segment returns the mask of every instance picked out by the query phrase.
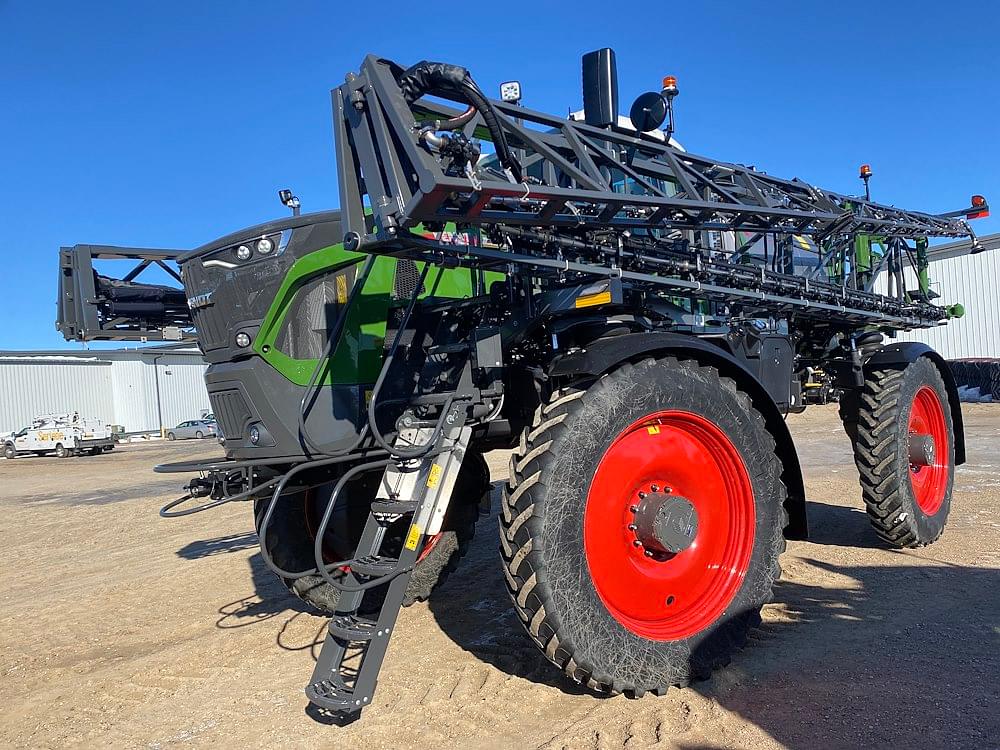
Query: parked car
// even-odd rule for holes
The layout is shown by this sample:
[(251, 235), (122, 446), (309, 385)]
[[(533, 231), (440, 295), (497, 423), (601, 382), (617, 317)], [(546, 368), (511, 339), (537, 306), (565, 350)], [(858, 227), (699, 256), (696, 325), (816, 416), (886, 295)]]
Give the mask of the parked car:
[(198, 419), (183, 422), (168, 431), (166, 436), (168, 440), (195, 438), (199, 439), (207, 437), (217, 437), (217, 424), (213, 421)]

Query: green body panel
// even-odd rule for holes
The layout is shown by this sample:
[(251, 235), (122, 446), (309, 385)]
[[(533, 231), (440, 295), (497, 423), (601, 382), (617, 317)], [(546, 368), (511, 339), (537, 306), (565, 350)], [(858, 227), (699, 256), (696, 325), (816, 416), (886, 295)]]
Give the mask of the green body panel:
[[(382, 366), (385, 334), (389, 310), (393, 303), (392, 294), (397, 259), (384, 256), (376, 259), (366, 282), (349, 311), (339, 343), (318, 381), (319, 385), (354, 385), (374, 382)], [(318, 276), (344, 271), (365, 260), (366, 254), (344, 250), (342, 243), (320, 249), (298, 259), (288, 271), (263, 321), (254, 345), (255, 351), (288, 380), (298, 385), (307, 385), (318, 363), (317, 359), (295, 359), (277, 349), (275, 342), (298, 290)], [(419, 298), (426, 298), (432, 290), (436, 298), (465, 299), (473, 295), (473, 272), (468, 269), (444, 269), (439, 267), (430, 271)], [(485, 273), (486, 285), (505, 277), (498, 273)], [(424, 264), (417, 262), (417, 271), (421, 272)]]
[(926, 299), (929, 299), (930, 283), (928, 269), (929, 264), (928, 253), (928, 240), (925, 238), (920, 238), (916, 240), (916, 262), (917, 266), (916, 271), (919, 289)]
[(869, 235), (860, 234), (855, 237), (855, 247), (854, 251), (856, 267), (859, 273), (870, 272), (872, 268), (871, 259), (872, 249), (871, 251), (872, 237)]

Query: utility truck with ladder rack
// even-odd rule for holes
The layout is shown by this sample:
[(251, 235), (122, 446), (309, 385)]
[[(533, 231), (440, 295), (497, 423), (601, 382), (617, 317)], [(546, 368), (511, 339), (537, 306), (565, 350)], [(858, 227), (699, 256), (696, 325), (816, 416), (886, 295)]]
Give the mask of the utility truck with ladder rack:
[[(989, 211), (981, 195), (961, 210), (935, 214), (903, 209), (844, 194), (684, 151), (671, 140), (676, 80), (636, 99), (628, 126), (619, 120), (614, 54), (602, 49), (584, 57), (584, 117), (567, 120), (523, 107), (513, 82), (490, 100), (463, 67), (425, 61), (407, 68), (371, 55), (332, 92), (341, 210), (300, 215), (297, 197), (281, 191), (294, 216), (237, 232), (190, 252), (82, 245), (61, 252), (59, 328), (72, 339), (196, 338), (208, 364), (206, 379), (213, 411), (225, 438), (225, 458), (161, 465), (157, 471), (199, 473), (161, 514), (173, 517), (243, 500), (252, 506), (263, 559), (291, 591), (332, 618), (306, 695), (319, 708), (352, 717), (370, 704), (400, 607), (429, 595), (467, 549), (490, 487), (483, 452), (500, 447), (513, 450), (499, 511), (499, 555), (512, 605), (528, 633), (555, 668), (598, 693), (640, 696), (706, 676), (742, 646), (771, 595), (786, 539), (808, 534), (801, 468), (783, 416), (805, 407), (819, 372), (839, 400), (873, 530), (891, 547), (917, 547), (937, 540), (948, 517), (955, 466), (965, 460), (962, 418), (954, 382), (943, 358), (924, 345), (891, 341), (896, 331), (942, 325), (957, 311), (935, 306), (926, 271), (929, 239), (975, 237), (967, 221)], [(179, 265), (184, 291), (136, 281), (146, 267)], [(133, 259), (137, 267), (119, 280), (95, 274), (93, 261)], [(889, 278), (886, 294), (874, 291), (879, 276)]]

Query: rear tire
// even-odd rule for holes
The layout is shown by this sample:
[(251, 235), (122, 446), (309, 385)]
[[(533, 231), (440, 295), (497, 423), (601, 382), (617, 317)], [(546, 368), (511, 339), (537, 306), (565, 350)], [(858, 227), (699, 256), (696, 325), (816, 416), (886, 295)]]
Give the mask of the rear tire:
[(200, 440), (204, 438), (204, 436), (203, 432), (199, 431), (197, 431), (195, 437)]
[[(505, 579), (518, 616), (545, 656), (574, 680), (602, 693), (661, 694), (671, 685), (684, 685), (726, 663), (760, 621), (760, 608), (770, 600), (773, 583), (780, 575), (778, 557), (784, 549), (785, 495), (775, 443), (749, 397), (710, 366), (669, 358), (624, 365), (584, 389), (560, 391), (538, 410), (512, 458), (510, 480), (503, 497), (500, 534)], [(649, 497), (661, 511), (672, 503), (683, 506), (680, 516), (666, 515), (663, 528), (686, 529), (687, 539), (675, 553), (653, 549), (663, 538), (635, 529)]]
[[(489, 489), (489, 473), (481, 454), (469, 451), (466, 456), (456, 483), (443, 530), (414, 569), (404, 597), (403, 607), (427, 599), (435, 588), (443, 583), (467, 551), (475, 532), (480, 500)], [(272, 558), (279, 567), (291, 571), (315, 568), (313, 553), (315, 513), (308, 512), (304, 490), (294, 490), (278, 499), (264, 542)], [(334, 614), (340, 592), (319, 575), (313, 575), (295, 579), (280, 579), (290, 592), (321, 613)], [(269, 497), (255, 501), (255, 526), (259, 535)], [(359, 480), (355, 485), (355, 492), (374, 498), (374, 486)], [(345, 560), (354, 549), (348, 551), (336, 550)], [(399, 523), (404, 532), (407, 525), (408, 516)], [(350, 489), (349, 484), (343, 492), (341, 503)], [(352, 529), (360, 534), (360, 527)], [(316, 510), (321, 512), (325, 504)]]
[[(878, 369), (866, 373), (866, 383), (859, 399), (855, 454), (863, 497), (870, 520), (879, 537), (894, 547), (913, 548), (929, 545), (942, 535), (949, 513), (953, 487), (955, 459), (955, 439), (947, 389), (940, 372), (929, 358), (922, 357), (904, 367)], [(914, 463), (911, 457), (911, 443), (929, 438), (933, 446), (930, 456), (924, 455)]]
[(167, 435), (167, 440), (172, 441), (176, 440), (176, 436), (174, 433), (170, 432)]

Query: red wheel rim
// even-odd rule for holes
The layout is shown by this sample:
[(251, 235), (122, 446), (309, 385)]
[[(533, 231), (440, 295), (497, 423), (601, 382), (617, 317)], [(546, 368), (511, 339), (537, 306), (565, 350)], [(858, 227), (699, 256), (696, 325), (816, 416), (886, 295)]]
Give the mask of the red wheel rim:
[(910, 469), (911, 488), (918, 507), (927, 515), (933, 515), (941, 508), (946, 494), (949, 472), (950, 448), (943, 406), (937, 392), (929, 386), (923, 385), (916, 391), (908, 422), (908, 440), (911, 446), (916, 439), (931, 439), (933, 446), (933, 452), (928, 463), (914, 461), (911, 450)]
[[(599, 463), (588, 494), (584, 518), (584, 545), (590, 575), (603, 604), (618, 622), (635, 634), (651, 640), (672, 641), (687, 638), (709, 627), (721, 617), (746, 578), (755, 539), (755, 510), (751, 480), (738, 449), (719, 426), (698, 414), (682, 411), (661, 411), (636, 421), (617, 437)], [(683, 497), (695, 510), (697, 527), (686, 549), (666, 554), (638, 546), (634, 511), (639, 493), (651, 493)]]

